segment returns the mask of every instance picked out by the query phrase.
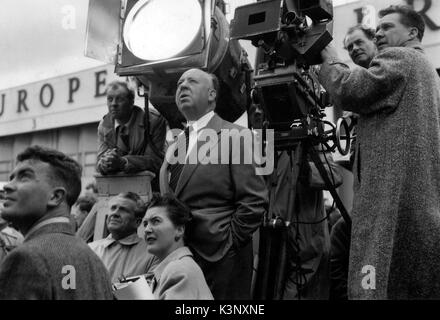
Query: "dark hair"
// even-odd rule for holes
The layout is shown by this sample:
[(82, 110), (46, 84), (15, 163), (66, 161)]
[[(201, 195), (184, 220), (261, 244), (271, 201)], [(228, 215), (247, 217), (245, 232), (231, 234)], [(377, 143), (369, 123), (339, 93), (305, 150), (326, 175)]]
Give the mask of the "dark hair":
[(181, 226), (185, 226), (185, 233), (184, 240), (189, 229), (187, 226), (192, 219), (191, 211), (184, 203), (179, 200), (172, 194), (167, 194), (161, 195), (158, 193), (154, 193), (149, 203), (148, 202), (147, 210), (151, 208), (158, 207), (163, 207), (167, 210), (168, 216), (172, 222), (176, 227)]
[(87, 195), (88, 196), (83, 196), (79, 197), (75, 203), (81, 211), (86, 211), (89, 213), (90, 211), (97, 201), (94, 197)]
[(132, 200), (136, 205), (134, 211), (136, 219), (137, 218), (142, 219), (144, 216), (146, 211), (146, 207), (145, 202), (141, 199), (139, 195), (133, 192), (129, 191), (130, 192), (126, 192), (118, 194), (118, 196), (127, 199)]
[(17, 161), (20, 162), (27, 160), (33, 159), (48, 163), (51, 167), (53, 175), (51, 180), (57, 183), (61, 183), (66, 190), (66, 201), (69, 206), (73, 205), (77, 199), (81, 191), (81, 176), (82, 168), (77, 162), (63, 153), (56, 150), (41, 147), (41, 146), (36, 145), (27, 148), (21, 153), (17, 155)]
[(117, 81), (117, 80), (108, 84), (106, 89), (106, 93), (107, 93), (109, 89), (116, 89), (119, 87), (120, 87), (124, 88), (127, 93), (127, 97), (130, 101), (134, 101), (135, 98), (135, 94), (134, 90), (130, 87), (129, 86), (127, 82), (121, 81)]
[(392, 13), (396, 13), (400, 14), (400, 22), (404, 25), (408, 27), (413, 27), (417, 28), (418, 32), (417, 38), (421, 41), (424, 35), (425, 25), (424, 21), (421, 15), (411, 8), (407, 6), (399, 6), (391, 5), (389, 7), (379, 11), (379, 17), (381, 18)]
[(376, 33), (374, 29), (361, 24), (359, 24), (349, 28), (343, 40), (343, 47), (346, 49), (345, 43), (348, 35), (349, 35), (355, 31), (358, 30), (362, 31), (367, 38), (367, 39), (372, 40), (375, 38), (375, 33)]

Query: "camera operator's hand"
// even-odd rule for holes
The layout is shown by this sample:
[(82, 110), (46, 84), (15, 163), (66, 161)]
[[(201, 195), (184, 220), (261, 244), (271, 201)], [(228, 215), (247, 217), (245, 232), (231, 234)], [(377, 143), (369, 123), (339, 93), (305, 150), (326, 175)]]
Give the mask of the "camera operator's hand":
[(321, 56), (323, 60), (323, 62), (327, 62), (331, 60), (339, 60), (339, 59), (336, 48), (334, 46), (332, 41), (331, 43), (326, 46), (321, 52)]
[(345, 118), (349, 126), (349, 130), (351, 131), (356, 124), (359, 117), (359, 115), (350, 111), (343, 111), (343, 116), (341, 117)]

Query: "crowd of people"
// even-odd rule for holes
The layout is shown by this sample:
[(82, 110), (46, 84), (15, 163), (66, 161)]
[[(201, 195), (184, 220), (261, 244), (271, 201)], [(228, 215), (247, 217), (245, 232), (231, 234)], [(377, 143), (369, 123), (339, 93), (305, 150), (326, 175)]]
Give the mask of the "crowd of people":
[[(354, 174), (354, 200), (350, 224), (341, 218), (329, 227), (322, 189), (310, 186), (310, 181), (302, 178), (306, 160), (301, 149), (278, 152), (276, 170), (271, 176), (258, 175), (256, 161), (242, 161), (252, 158), (252, 145), (239, 138), (247, 128), (222, 120), (215, 112), (220, 85), (216, 76), (198, 69), (186, 70), (178, 80), (175, 98), (176, 105), (187, 121), (184, 129), (169, 146), (165, 139), (167, 127), (165, 119), (153, 109), (146, 112), (134, 105), (134, 91), (124, 82), (114, 81), (107, 86), (108, 113), (99, 124), (97, 170), (101, 175), (128, 174), (149, 170), (157, 176), (152, 185), (154, 195), (146, 202), (136, 193), (128, 190), (109, 199), (106, 223), (107, 237), (95, 241), (93, 234), (96, 212), (92, 209), (101, 200), (92, 184), (81, 197), (81, 168), (77, 162), (58, 151), (32, 145), (17, 156), (17, 162), (4, 189), (0, 222), (0, 299), (114, 299), (118, 284), (145, 277), (155, 299), (251, 299), (255, 265), (253, 241), (265, 214), (275, 215), (290, 223), (287, 234), (287, 255), (285, 283), (279, 295), (280, 299), (395, 299), (440, 298), (440, 256), (438, 252), (440, 221), (440, 80), (434, 68), (425, 56), (421, 45), (425, 23), (420, 15), (408, 7), (392, 6), (381, 11), (377, 29), (355, 26), (348, 31), (343, 43), (355, 65), (350, 68), (339, 57), (332, 43), (321, 52), (320, 82), (330, 95), (335, 107), (348, 111), (356, 121), (356, 136), (348, 167)], [(254, 129), (261, 128), (264, 113), (257, 105), (250, 116)], [(239, 153), (239, 161), (224, 162), (223, 154), (231, 155), (232, 151)], [(206, 136), (216, 137), (206, 148)], [(232, 149), (233, 141), (239, 141), (238, 149)], [(305, 281), (298, 285), (299, 272)], [(139, 226), (144, 230), (143, 237), (139, 235)]]

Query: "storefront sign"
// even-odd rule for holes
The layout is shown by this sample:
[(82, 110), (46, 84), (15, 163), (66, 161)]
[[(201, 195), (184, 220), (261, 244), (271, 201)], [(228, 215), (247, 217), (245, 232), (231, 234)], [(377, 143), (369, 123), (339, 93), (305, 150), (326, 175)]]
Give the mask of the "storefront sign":
[(343, 41), (348, 29), (357, 24), (364, 24), (375, 29), (378, 22), (378, 12), (392, 5), (406, 5), (412, 7), (423, 16), (426, 26), (422, 43), (425, 53), (427, 57), (436, 69), (440, 69), (440, 1), (426, 0), (360, 0), (344, 5), (338, 6), (334, 8), (334, 20), (333, 31), (334, 43), (339, 55), (344, 61), (351, 65), (352, 61), (343, 46)]
[[(440, 30), (440, 21), (435, 21), (431, 18), (434, 16), (432, 8), (433, 9), (432, 0), (405, 0), (406, 4), (411, 7), (415, 9), (423, 17), (427, 27), (428, 28), (433, 31)], [(375, 27), (375, 23), (376, 11), (373, 5), (367, 5), (360, 8), (357, 8), (354, 10), (357, 16), (357, 23), (366, 25), (371, 27)], [(415, 6), (417, 3), (417, 9)], [(419, 9), (421, 4), (421, 9)]]
[[(426, 24), (428, 28), (434, 31), (440, 29), (440, 21), (436, 22), (431, 19), (431, 11), (430, 11), (432, 7), (432, 0), (419, 0), (416, 2), (423, 2), (423, 7), (418, 13), (422, 15)], [(407, 4), (412, 7), (414, 8), (414, 4), (415, 0), (406, 0)]]
[(114, 66), (108, 65), (68, 75), (33, 83), (23, 86), (0, 91), (0, 136), (23, 133), (33, 131), (50, 129), (75, 125), (99, 121), (107, 111), (105, 95), (106, 84), (119, 78), (114, 74)]

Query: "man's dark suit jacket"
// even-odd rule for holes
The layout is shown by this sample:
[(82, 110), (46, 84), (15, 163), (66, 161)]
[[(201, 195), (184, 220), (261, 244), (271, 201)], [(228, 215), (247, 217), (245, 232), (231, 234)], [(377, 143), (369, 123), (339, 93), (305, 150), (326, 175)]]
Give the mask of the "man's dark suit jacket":
[[(253, 234), (261, 224), (263, 215), (267, 208), (268, 200), (268, 195), (263, 176), (256, 175), (254, 164), (221, 164), (221, 129), (237, 129), (233, 136), (237, 137), (244, 128), (224, 120), (215, 114), (205, 128), (215, 130), (219, 141), (209, 149), (211, 156), (217, 148), (218, 164), (185, 164), (176, 186), (175, 195), (190, 207), (193, 215), (193, 220), (188, 238), (188, 245), (198, 253), (201, 257), (210, 262), (218, 261), (224, 257), (232, 247), (240, 248), (249, 243)], [(166, 160), (161, 169), (161, 189), (163, 193), (170, 192), (168, 181), (168, 164)], [(241, 157), (252, 152), (251, 144), (240, 143), (240, 153)], [(199, 141), (198, 148), (194, 148), (189, 152), (197, 152), (204, 143)], [(227, 154), (232, 156), (232, 143), (230, 142)], [(181, 135), (179, 139), (185, 138)]]
[(110, 277), (104, 265), (84, 241), (74, 236), (72, 226), (67, 223), (53, 223), (41, 227), (27, 237), (23, 244), (12, 251), (6, 258), (0, 266), (0, 299), (77, 300), (102, 300), (113, 299)]
[(122, 140), (116, 136), (114, 125), (114, 119), (110, 113), (106, 114), (101, 121), (98, 127), (98, 144), (97, 171), (102, 172), (99, 161), (106, 151), (116, 147), (120, 152), (128, 161), (128, 165), (125, 171), (127, 173), (132, 173), (147, 170), (154, 172), (157, 175), (163, 161), (163, 157), (155, 153), (151, 145), (152, 142), (158, 151), (163, 152), (166, 134), (166, 122), (164, 118), (154, 110), (150, 110), (149, 114), (150, 122), (150, 126), (149, 131), (151, 140), (142, 154), (142, 149), (145, 133), (144, 116), (144, 112), (141, 108), (134, 106), (132, 115), (127, 125), (129, 129), (129, 146), (126, 146)]

